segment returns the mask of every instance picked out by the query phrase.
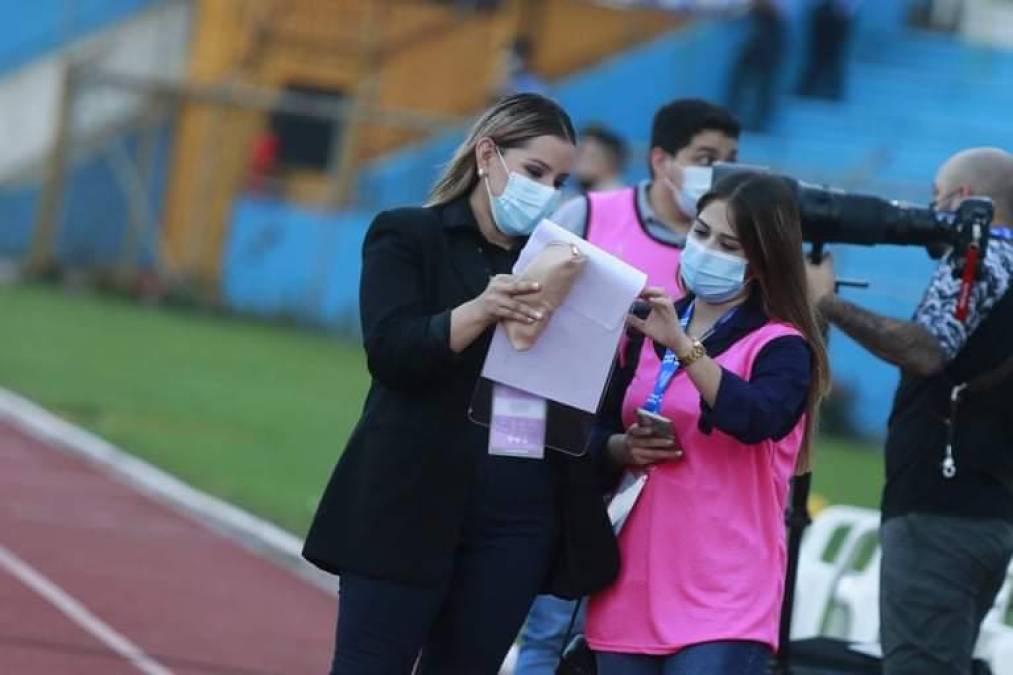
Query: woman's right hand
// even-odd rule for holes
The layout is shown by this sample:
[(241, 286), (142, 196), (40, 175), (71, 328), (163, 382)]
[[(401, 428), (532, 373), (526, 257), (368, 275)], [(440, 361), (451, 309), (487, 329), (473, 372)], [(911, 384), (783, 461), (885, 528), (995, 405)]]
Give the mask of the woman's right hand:
[(529, 324), (541, 319), (543, 315), (542, 311), (522, 300), (523, 296), (536, 292), (541, 288), (537, 282), (523, 281), (512, 275), (501, 274), (493, 277), (484, 291), (474, 300), (484, 320), (488, 325), (504, 319), (513, 320)]
[(621, 465), (642, 468), (656, 463), (681, 459), (683, 455), (682, 449), (678, 447), (673, 439), (655, 436), (651, 429), (634, 424), (625, 433), (612, 436), (609, 441), (609, 449), (616, 462)]

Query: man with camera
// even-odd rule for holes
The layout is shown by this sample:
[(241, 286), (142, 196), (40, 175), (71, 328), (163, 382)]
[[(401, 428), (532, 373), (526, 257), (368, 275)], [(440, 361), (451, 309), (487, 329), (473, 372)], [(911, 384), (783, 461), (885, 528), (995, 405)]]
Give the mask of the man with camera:
[[(986, 253), (975, 277), (964, 275), (965, 255), (952, 251), (944, 256), (911, 322), (877, 315), (836, 296), (832, 260), (809, 266), (810, 292), (821, 315), (878, 357), (901, 368), (902, 378), (894, 399), (886, 441), (886, 481), (882, 502), (880, 615), (885, 674), (968, 674), (979, 627), (1002, 583), (1013, 551), (1013, 332), (1013, 246), (1007, 226), (1013, 222), (1013, 155), (1000, 149), (978, 148), (955, 154), (938, 171), (933, 188), (936, 211), (955, 211), (968, 196), (985, 196), (993, 200), (995, 215)], [(969, 304), (960, 299), (970, 290)]]

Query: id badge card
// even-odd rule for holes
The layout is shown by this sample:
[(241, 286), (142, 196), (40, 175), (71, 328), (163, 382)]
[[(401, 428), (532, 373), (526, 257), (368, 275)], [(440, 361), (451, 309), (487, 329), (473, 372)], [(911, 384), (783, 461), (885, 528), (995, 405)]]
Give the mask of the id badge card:
[(492, 410), (490, 428), (489, 454), (494, 455), (540, 459), (544, 458), (547, 410), (547, 401), (540, 397), (495, 382), (492, 393)]

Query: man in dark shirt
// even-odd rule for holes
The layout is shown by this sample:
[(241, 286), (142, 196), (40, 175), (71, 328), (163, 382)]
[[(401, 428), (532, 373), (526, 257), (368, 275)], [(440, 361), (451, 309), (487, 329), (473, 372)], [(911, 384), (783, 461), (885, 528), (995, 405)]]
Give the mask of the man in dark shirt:
[[(993, 231), (982, 270), (972, 289), (969, 315), (963, 323), (954, 317), (961, 281), (954, 273), (959, 264), (950, 253), (944, 257), (911, 321), (901, 321), (874, 314), (835, 296), (832, 261), (810, 266), (810, 291), (821, 314), (875, 355), (901, 368), (902, 378), (895, 397), (886, 442), (886, 483), (882, 499), (880, 621), (885, 675), (968, 674), (979, 627), (1003, 581), (1013, 550), (1013, 493), (1008, 472), (1013, 454), (1013, 427), (1007, 422), (1010, 379), (963, 400), (948, 434), (953, 388), (999, 368), (1013, 353), (1013, 291), (1013, 243), (1007, 237), (1013, 211), (1013, 155), (1000, 149), (980, 148), (957, 153), (939, 168), (933, 188), (936, 209), (953, 212), (962, 200), (973, 195), (991, 197), (995, 206)], [(951, 437), (956, 473), (947, 477), (942, 469)]]

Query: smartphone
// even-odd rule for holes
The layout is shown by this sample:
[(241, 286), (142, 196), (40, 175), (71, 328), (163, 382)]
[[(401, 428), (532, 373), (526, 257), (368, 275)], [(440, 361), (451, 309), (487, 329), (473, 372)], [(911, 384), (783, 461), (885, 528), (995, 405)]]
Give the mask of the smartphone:
[(637, 409), (637, 425), (652, 430), (652, 435), (661, 438), (674, 439), (674, 431), (671, 420), (662, 416), (643, 409)]

